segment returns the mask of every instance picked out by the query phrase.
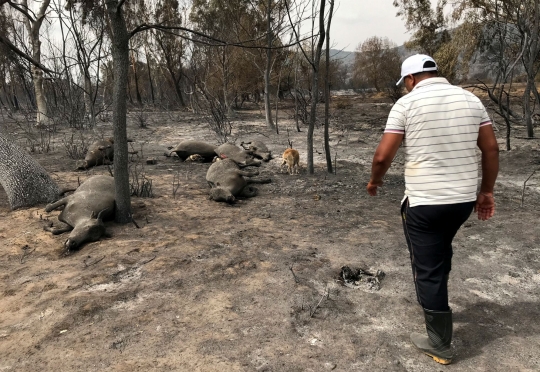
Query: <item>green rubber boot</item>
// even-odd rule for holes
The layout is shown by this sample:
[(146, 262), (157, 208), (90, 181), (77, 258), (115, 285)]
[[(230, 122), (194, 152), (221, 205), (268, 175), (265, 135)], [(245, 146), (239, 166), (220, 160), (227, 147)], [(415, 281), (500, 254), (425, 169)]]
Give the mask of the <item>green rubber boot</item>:
[(452, 360), (453, 355), (451, 347), (452, 334), (453, 330), (452, 318), (452, 314), (451, 310), (447, 311), (437, 311), (424, 309), (425, 320), (427, 332), (427, 336), (413, 332), (410, 336), (411, 341), (419, 350), (433, 358), (437, 362), (444, 365), (450, 364)]

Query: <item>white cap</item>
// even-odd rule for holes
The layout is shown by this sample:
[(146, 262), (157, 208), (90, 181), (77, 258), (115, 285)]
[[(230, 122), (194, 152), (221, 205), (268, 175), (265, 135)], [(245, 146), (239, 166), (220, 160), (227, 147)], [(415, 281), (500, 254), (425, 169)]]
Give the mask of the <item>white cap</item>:
[[(407, 58), (402, 64), (401, 71), (401, 77), (399, 81), (398, 81), (396, 85), (400, 85), (404, 78), (409, 75), (427, 71), (437, 71), (437, 67), (436, 63), (433, 58), (427, 55), (421, 54), (417, 54)], [(432, 61), (431, 62), (435, 63), (435, 67), (424, 67), (424, 63), (428, 61)]]

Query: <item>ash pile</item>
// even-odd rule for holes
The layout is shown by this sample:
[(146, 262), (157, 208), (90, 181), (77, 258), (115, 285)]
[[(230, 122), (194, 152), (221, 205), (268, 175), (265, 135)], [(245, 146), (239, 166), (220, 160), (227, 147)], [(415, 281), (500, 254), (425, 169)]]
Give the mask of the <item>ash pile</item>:
[(363, 287), (366, 289), (376, 291), (380, 290), (381, 282), (384, 277), (385, 277), (385, 273), (381, 270), (368, 270), (360, 268), (352, 268), (348, 266), (343, 266), (340, 272), (338, 281), (342, 283), (345, 286), (351, 288), (359, 288)]

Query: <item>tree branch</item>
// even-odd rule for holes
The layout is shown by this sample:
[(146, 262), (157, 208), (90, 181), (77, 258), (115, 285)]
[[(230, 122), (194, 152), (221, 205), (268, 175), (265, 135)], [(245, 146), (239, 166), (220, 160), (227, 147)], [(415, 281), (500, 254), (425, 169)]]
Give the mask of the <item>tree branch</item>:
[(0, 43), (2, 43), (15, 53), (35, 66), (48, 73), (53, 75), (57, 74), (55, 72), (47, 68), (25, 53), (18, 48), (6, 37), (2, 34), (0, 34)]
[(26, 7), (22, 7), (18, 4), (14, 3), (9, 0), (0, 0), (0, 5), (1, 7), (4, 3), (8, 3), (11, 7), (15, 9), (21, 13), (30, 20), (33, 21), (35, 20), (33, 16), (28, 13), (27, 9), (30, 10)]
[(126, 0), (120, 0), (116, 8), (117, 12), (121, 10), (120, 9), (123, 5), (125, 1)]
[[(226, 41), (224, 41), (194, 30), (179, 26), (165, 26), (157, 24), (149, 24), (143, 23), (135, 28), (129, 33), (131, 38), (137, 33), (151, 29), (153, 29), (192, 41), (192, 42), (199, 43), (204, 45), (225, 47), (230, 46), (235, 46), (250, 49), (284, 49), (298, 44), (310, 38), (307, 37), (294, 43), (268, 48), (270, 47), (260, 46), (246, 45), (247, 43), (251, 43), (259, 40), (266, 36), (266, 34), (258, 38), (231, 43)], [(195, 39), (184, 35), (180, 35), (170, 30), (177, 31), (184, 31), (209, 40), (215, 42), (213, 43)]]

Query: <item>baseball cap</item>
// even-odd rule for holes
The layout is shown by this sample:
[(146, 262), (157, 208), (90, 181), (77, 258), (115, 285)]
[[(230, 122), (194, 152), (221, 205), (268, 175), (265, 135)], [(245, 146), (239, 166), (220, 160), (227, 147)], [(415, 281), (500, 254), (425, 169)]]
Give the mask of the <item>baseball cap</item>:
[[(395, 84), (397, 85), (401, 84), (405, 76), (422, 72), (429, 71), (437, 71), (437, 67), (436, 63), (433, 58), (427, 55), (421, 54), (417, 54), (407, 58), (402, 64), (401, 71), (401, 79)], [(424, 67), (425, 62), (430, 61), (435, 63), (435, 67)]]

